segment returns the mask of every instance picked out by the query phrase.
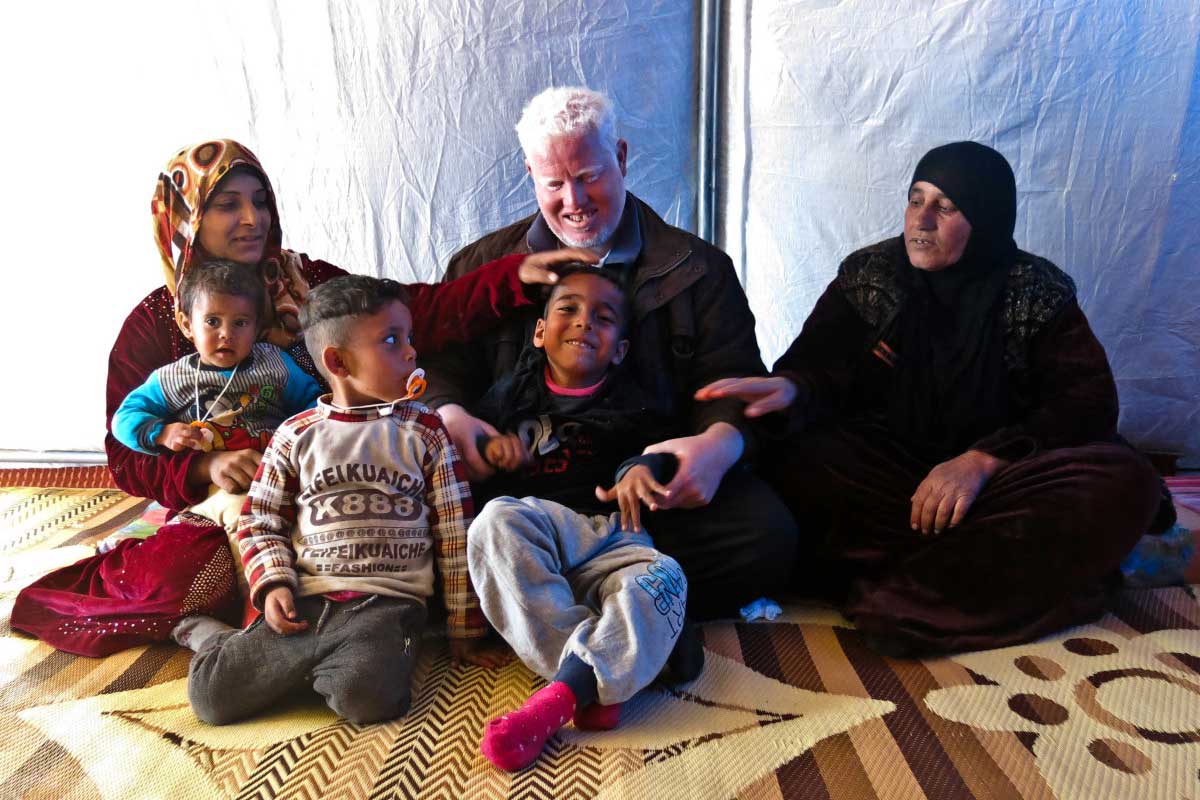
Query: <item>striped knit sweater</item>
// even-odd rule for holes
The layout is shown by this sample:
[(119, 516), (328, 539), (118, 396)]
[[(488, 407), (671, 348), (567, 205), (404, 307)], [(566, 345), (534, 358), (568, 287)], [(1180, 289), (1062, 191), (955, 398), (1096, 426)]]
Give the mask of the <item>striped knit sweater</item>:
[(483, 616), (469, 579), (466, 561), (466, 531), (474, 512), (465, 472), (439, 416), (412, 400), (349, 410), (333, 405), (326, 395), (315, 408), (288, 419), (278, 429), (262, 459), (239, 524), (238, 542), (254, 605), (262, 609), (266, 591), (278, 585), (288, 585), (299, 596), (351, 591), (409, 598), (423, 602), (434, 593), (435, 560), (446, 605), (450, 636), (460, 638), (480, 637), (485, 631)]

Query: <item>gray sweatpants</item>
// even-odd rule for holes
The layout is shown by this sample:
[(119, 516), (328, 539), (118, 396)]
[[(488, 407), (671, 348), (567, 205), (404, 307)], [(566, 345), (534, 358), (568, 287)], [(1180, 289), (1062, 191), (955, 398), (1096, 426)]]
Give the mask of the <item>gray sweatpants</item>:
[(307, 630), (286, 637), (273, 631), (261, 616), (246, 630), (230, 631), (211, 637), (194, 656), (189, 667), (188, 695), (195, 713), (204, 722), (215, 725), (230, 723), (262, 711), (296, 690), (311, 689), (324, 696), (330, 708), (345, 719), (360, 724), (393, 719), (407, 712), (410, 701), (410, 683), (427, 611), (417, 601), (376, 595), (369, 599), (334, 602), (318, 596), (296, 599), (297, 614), (310, 624)]
[(587, 516), (554, 502), (532, 498), (499, 497), (487, 503), (468, 530), (468, 558), (470, 574), (486, 617), (531, 670), (551, 680), (565, 657), (572, 653), (593, 668), (598, 684), (601, 704), (624, 702), (659, 674), (681, 630), (686, 602), (686, 581), (677, 562), (656, 550), (647, 532), (621, 532), (619, 514)]

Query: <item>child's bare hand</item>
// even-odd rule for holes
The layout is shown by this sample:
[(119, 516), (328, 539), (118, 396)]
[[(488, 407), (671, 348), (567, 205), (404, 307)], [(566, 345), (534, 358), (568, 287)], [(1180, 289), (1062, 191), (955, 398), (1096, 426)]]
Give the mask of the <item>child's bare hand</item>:
[(175, 452), (179, 452), (188, 449), (203, 450), (205, 441), (200, 428), (184, 423), (167, 423), (156, 438), (155, 443)]
[(518, 435), (510, 433), (488, 438), (482, 450), (482, 455), (487, 462), (497, 469), (510, 472), (515, 471), (531, 463), (533, 459), (532, 455)]
[(307, 621), (300, 619), (296, 610), (292, 590), (286, 586), (277, 586), (269, 591), (264, 602), (264, 615), (269, 628), (282, 635), (291, 635), (306, 630), (308, 626)]
[(629, 531), (641, 530), (641, 506), (643, 502), (650, 511), (658, 510), (660, 499), (669, 496), (670, 492), (655, 479), (647, 466), (639, 464), (627, 470), (618, 483), (610, 489), (596, 488), (596, 498), (607, 502), (615, 499), (618, 503), (621, 515), (621, 529)]
[(450, 638), (449, 646), (452, 663), (457, 664), (466, 663), (486, 668), (494, 668), (501, 667), (511, 662), (514, 656), (510, 648), (505, 645), (498, 645), (478, 639), (460, 639)]

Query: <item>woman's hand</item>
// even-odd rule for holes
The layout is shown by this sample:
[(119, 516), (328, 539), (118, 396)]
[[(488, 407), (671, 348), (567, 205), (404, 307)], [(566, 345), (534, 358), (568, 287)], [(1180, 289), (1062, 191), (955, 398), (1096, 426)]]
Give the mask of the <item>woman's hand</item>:
[(969, 450), (964, 454), (935, 466), (917, 488), (912, 498), (910, 525), (912, 530), (920, 530), (923, 535), (939, 534), (948, 526), (953, 528), (961, 522), (990, 478), (1010, 463), (978, 450)]
[(155, 439), (155, 443), (175, 452), (179, 452), (188, 449), (204, 451), (205, 440), (200, 428), (184, 423), (167, 423)]
[(784, 377), (772, 376), (722, 379), (709, 384), (696, 391), (694, 399), (704, 401), (733, 397), (748, 403), (744, 411), (745, 416), (752, 418), (787, 408), (794, 402), (797, 395), (797, 387), (792, 381)]
[(592, 251), (581, 248), (563, 248), (530, 254), (521, 263), (518, 269), (518, 279), (525, 284), (539, 284), (552, 285), (558, 282), (559, 277), (553, 268), (558, 265), (571, 262), (579, 262), (594, 264), (598, 262), (598, 258)]
[(659, 508), (659, 498), (666, 498), (669, 494), (668, 490), (657, 481), (647, 466), (639, 464), (628, 469), (617, 484), (608, 490), (597, 486), (595, 493), (599, 500), (609, 502), (616, 499), (621, 513), (621, 530), (626, 531), (637, 531), (641, 529), (640, 510), (643, 503), (651, 512)]
[(260, 452), (250, 449), (233, 451), (214, 451), (202, 454), (194, 459), (189, 466), (188, 481), (194, 485), (205, 485), (210, 484), (234, 494), (247, 492), (257, 471), (262, 456)]
[(264, 601), (264, 616), (269, 627), (277, 633), (285, 636), (297, 633), (307, 629), (308, 622), (299, 618), (295, 608), (293, 591), (287, 586), (281, 585), (272, 589), (268, 592)]

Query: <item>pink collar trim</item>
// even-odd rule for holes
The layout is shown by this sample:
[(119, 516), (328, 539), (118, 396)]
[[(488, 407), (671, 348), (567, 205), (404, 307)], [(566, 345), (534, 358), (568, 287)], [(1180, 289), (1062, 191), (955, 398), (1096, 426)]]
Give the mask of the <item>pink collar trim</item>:
[(579, 388), (569, 388), (560, 386), (553, 381), (550, 372), (548, 364), (544, 374), (545, 383), (547, 387), (552, 394), (564, 396), (577, 397), (585, 396), (593, 394), (601, 388), (607, 379), (607, 375), (599, 381), (591, 386)]

